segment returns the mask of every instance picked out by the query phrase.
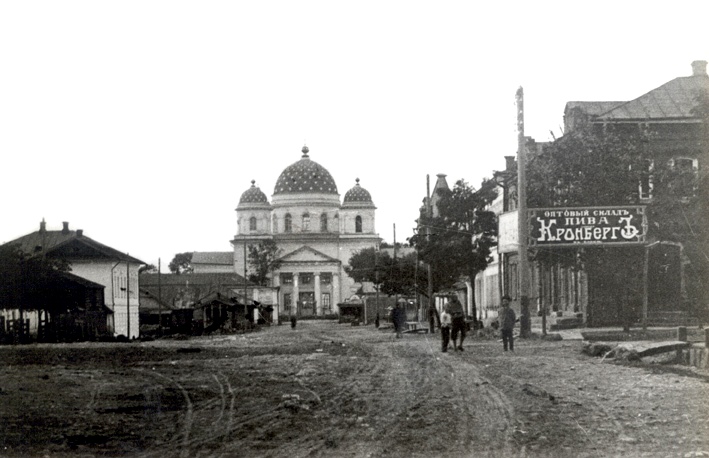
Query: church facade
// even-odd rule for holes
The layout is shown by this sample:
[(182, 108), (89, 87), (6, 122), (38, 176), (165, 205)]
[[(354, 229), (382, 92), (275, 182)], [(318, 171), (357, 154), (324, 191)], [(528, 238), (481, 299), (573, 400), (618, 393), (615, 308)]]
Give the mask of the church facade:
[(234, 249), (234, 266), (237, 274), (248, 275), (248, 248), (266, 240), (273, 240), (280, 251), (281, 266), (272, 275), (272, 284), (277, 295), (278, 313), (305, 315), (324, 315), (338, 312), (337, 304), (354, 294), (355, 285), (344, 269), (353, 253), (365, 248), (377, 248), (382, 241), (375, 230), (375, 206), (369, 192), (360, 185), (358, 179), (353, 187), (346, 192), (341, 203), (336, 183), (327, 169), (311, 159), (306, 145), (300, 159), (283, 170), (278, 179), (270, 203), (264, 192), (252, 182), (252, 186), (242, 194), (237, 207), (237, 233), (231, 243)]

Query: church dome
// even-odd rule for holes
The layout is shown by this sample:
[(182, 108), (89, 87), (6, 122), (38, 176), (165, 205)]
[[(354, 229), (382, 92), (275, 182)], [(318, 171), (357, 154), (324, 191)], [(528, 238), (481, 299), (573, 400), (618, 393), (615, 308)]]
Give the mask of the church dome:
[(239, 203), (268, 203), (267, 197), (260, 189), (260, 188), (255, 186), (255, 179), (250, 182), (252, 183), (251, 187), (244, 192), (241, 196)]
[(301, 159), (287, 167), (281, 174), (276, 183), (273, 196), (287, 194), (302, 194), (306, 193), (315, 194), (338, 194), (336, 185), (334, 180), (330, 174), (326, 169), (316, 162), (311, 160), (308, 155), (309, 150), (306, 145), (302, 149), (303, 154)]
[(343, 201), (343, 208), (348, 207), (373, 207), (374, 205), (372, 200), (371, 195), (365, 188), (361, 187), (359, 178), (356, 179), (356, 185), (346, 192)]

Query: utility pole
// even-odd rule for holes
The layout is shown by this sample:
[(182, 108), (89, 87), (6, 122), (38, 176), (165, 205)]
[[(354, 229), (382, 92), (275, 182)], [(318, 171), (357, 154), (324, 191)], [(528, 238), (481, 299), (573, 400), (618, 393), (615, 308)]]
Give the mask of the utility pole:
[(161, 257), (158, 260), (158, 308), (159, 312), (158, 319), (159, 317), (158, 331), (158, 335), (162, 337), (162, 324), (161, 301)]
[(248, 302), (247, 289), (247, 251), (246, 240), (244, 239), (243, 255), (244, 257), (243, 263), (244, 273), (244, 299), (245, 311), (248, 315), (248, 307), (247, 300)]
[(130, 264), (127, 260), (127, 268), (126, 272), (127, 274), (126, 291), (126, 295), (127, 303), (126, 301), (127, 309), (127, 337), (129, 341), (131, 340), (130, 325), (130, 268)]
[[(433, 285), (431, 264), (427, 262), (427, 284), (428, 304), (429, 332), (434, 334), (435, 328), (435, 305), (433, 301)], [(429, 220), (426, 226), (426, 239), (428, 243), (430, 240), (430, 227), (432, 215), (432, 211), (430, 189), (430, 177), (427, 173), (427, 181), (426, 185), (427, 189), (426, 206), (426, 215)]]
[(528, 294), (529, 288), (528, 245), (528, 227), (526, 195), (526, 148), (524, 132), (524, 112), (523, 89), (521, 86), (517, 91), (516, 96), (518, 131), (518, 139), (517, 170), (518, 180), (517, 184), (518, 192), (518, 242), (519, 246), (518, 251), (519, 263), (518, 261), (520, 284), (520, 305), (521, 309), (520, 324), (520, 337), (525, 338), (530, 337), (531, 331), (531, 322), (529, 306), (529, 298)]

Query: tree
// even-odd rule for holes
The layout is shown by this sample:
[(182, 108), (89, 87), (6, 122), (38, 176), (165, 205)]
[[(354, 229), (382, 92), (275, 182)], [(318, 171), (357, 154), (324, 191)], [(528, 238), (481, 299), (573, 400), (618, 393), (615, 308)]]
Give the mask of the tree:
[(141, 265), (139, 269), (139, 274), (149, 273), (148, 274), (158, 273), (158, 271), (157, 267), (153, 264), (148, 264), (150, 265)]
[(416, 263), (418, 262), (416, 253), (411, 253), (402, 257), (393, 258), (386, 252), (379, 252), (374, 248), (366, 248), (355, 252), (349, 260), (345, 270), (355, 282), (372, 282), (380, 292), (389, 295), (412, 295), (416, 292), (420, 293), (425, 292), (426, 280), (423, 269), (417, 269)]
[(191, 252), (185, 252), (176, 254), (173, 259), (168, 266), (171, 272), (179, 275), (185, 273), (191, 273), (195, 270), (191, 264), (193, 253)]
[[(474, 292), (475, 276), (486, 268), (491, 259), (492, 249), (497, 244), (497, 220), (495, 214), (487, 208), (497, 196), (496, 184), (490, 180), (484, 180), (477, 191), (463, 180), (458, 180), (452, 190), (439, 189), (440, 199), (437, 204), (438, 216), (430, 217), (423, 212), (419, 220), (419, 232), (409, 239), (410, 244), (416, 247), (421, 259), (432, 267), (433, 275), (433, 291), (436, 292), (453, 286), (456, 282), (465, 277), (469, 279)], [(477, 311), (473, 293), (472, 300), (472, 312), (474, 320), (477, 320)]]
[(269, 282), (269, 277), (270, 273), (279, 268), (282, 264), (280, 258), (283, 250), (279, 249), (275, 241), (269, 239), (261, 242), (257, 245), (248, 247), (249, 252), (248, 257), (249, 265), (254, 272), (248, 276), (248, 280), (262, 286), (267, 286)]
[(59, 273), (70, 271), (70, 267), (66, 260), (39, 255), (31, 256), (22, 251), (18, 244), (5, 244), (0, 247), (0, 309), (18, 309), (20, 313), (20, 321), (23, 321), (23, 310), (43, 310), (52, 315), (63, 312), (56, 308), (56, 281)]

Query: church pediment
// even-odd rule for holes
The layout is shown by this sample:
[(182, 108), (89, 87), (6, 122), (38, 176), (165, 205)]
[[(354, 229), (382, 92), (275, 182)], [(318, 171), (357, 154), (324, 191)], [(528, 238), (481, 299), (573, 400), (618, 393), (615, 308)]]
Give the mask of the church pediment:
[(339, 263), (340, 261), (308, 246), (303, 246), (281, 257), (281, 261), (286, 263), (293, 262), (334, 262)]

